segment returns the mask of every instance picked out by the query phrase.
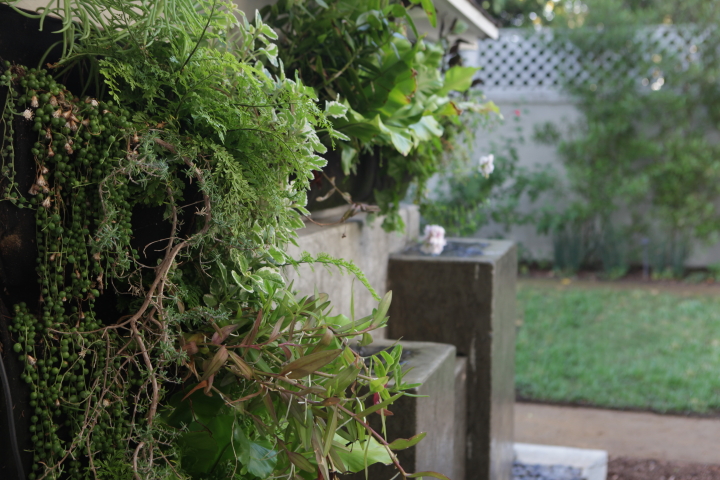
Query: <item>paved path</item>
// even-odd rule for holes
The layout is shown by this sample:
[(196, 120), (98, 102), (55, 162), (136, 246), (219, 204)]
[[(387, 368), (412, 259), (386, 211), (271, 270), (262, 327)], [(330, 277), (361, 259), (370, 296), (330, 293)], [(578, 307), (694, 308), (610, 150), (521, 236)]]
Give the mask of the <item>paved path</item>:
[(575, 407), (563, 407), (524, 403), (515, 403), (515, 441), (520, 442), (607, 450), (609, 454), (660, 460), (720, 464), (720, 419), (713, 418), (709, 419)]

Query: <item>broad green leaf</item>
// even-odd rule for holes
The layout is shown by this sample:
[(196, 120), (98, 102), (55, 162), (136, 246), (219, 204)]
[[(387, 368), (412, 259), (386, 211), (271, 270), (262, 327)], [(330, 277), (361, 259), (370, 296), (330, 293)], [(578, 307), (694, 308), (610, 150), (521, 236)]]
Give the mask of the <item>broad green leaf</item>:
[(384, 8), (383, 12), (386, 15), (391, 15), (399, 18), (404, 17), (406, 10), (404, 6), (400, 4), (391, 4)]
[(392, 117), (394, 113), (403, 107), (410, 104), (412, 100), (411, 96), (406, 94), (399, 88), (393, 88), (389, 93), (385, 104), (378, 110), (386, 117)]
[(422, 432), (416, 435), (415, 435), (409, 439), (397, 439), (390, 443), (389, 447), (394, 450), (401, 450), (409, 448), (415, 445), (421, 441), (426, 436), (427, 432)]
[(429, 20), (432, 27), (435, 28), (437, 25), (437, 15), (434, 4), (433, 5), (433, 0), (421, 0), (420, 2)]
[(353, 162), (357, 157), (357, 150), (349, 145), (342, 144), (341, 155), (341, 164), (344, 175), (349, 175), (353, 166)]
[(446, 116), (456, 116), (461, 114), (462, 110), (459, 105), (452, 101), (448, 101), (445, 105), (435, 112), (435, 115)]
[(338, 455), (342, 460), (347, 470), (351, 472), (358, 472), (362, 471), (368, 466), (378, 463), (382, 463), (387, 465), (392, 463), (392, 459), (386, 449), (372, 437), (364, 441), (359, 440), (346, 446), (346, 441), (341, 437), (336, 435), (334, 445)]
[(326, 101), (325, 114), (331, 117), (336, 118), (344, 117), (348, 111), (348, 107), (341, 103), (336, 101)]
[(373, 337), (368, 333), (363, 333), (361, 341), (357, 344), (360, 346), (366, 346), (372, 343), (373, 341)]
[(442, 96), (446, 96), (450, 91), (464, 92), (470, 88), (473, 77), (480, 68), (455, 66), (446, 71), (443, 86), (437, 95)]
[(413, 147), (412, 137), (411, 136), (407, 129), (402, 129), (400, 128), (387, 126), (388, 133), (390, 134), (391, 141), (393, 145), (398, 152), (404, 156), (409, 154)]
[(238, 443), (239, 459), (249, 472), (258, 477), (263, 478), (268, 478), (272, 473), (277, 462), (277, 452), (258, 443), (250, 441), (245, 434), (240, 425), (236, 425), (234, 432), (234, 440)]
[(216, 297), (210, 294), (206, 294), (204, 295), (203, 296), (203, 300), (207, 306), (212, 308), (213, 307), (217, 306), (217, 302)]
[(350, 319), (345, 316), (346, 315), (340, 314), (335, 316), (330, 317), (326, 317), (325, 321), (328, 326), (341, 326), (346, 325), (350, 323)]
[[(371, 392), (379, 392), (384, 389), (389, 380), (388, 376), (383, 375), (383, 376), (377, 378), (371, 381), (369, 385)], [(384, 369), (382, 365), (376, 362), (376, 370)]]
[(392, 299), (392, 291), (388, 291), (384, 296), (378, 306), (377, 310), (374, 314), (373, 322), (373, 326), (378, 326), (385, 317), (389, 309)]
[(265, 24), (262, 24), (259, 29), (260, 33), (273, 40), (277, 40), (278, 36), (276, 32), (269, 26)]
[(204, 431), (197, 431), (183, 433), (177, 440), (177, 445), (180, 451), (184, 470), (190, 473), (208, 471), (215, 462), (217, 456), (218, 444), (210, 432)]
[(371, 118), (367, 118), (356, 112), (352, 114), (346, 119), (341, 119), (334, 121), (335, 128), (348, 135), (356, 137), (360, 140), (365, 141), (369, 141), (381, 134), (388, 132), (378, 114)]
[(206, 380), (212, 375), (218, 372), (225, 363), (228, 357), (228, 352), (225, 346), (221, 346), (215, 354), (201, 377), (200, 381)]
[(335, 378), (334, 378), (328, 383), (328, 387), (332, 387), (335, 392), (339, 394), (343, 392), (354, 382), (361, 370), (361, 369), (351, 365), (340, 371)]
[(274, 261), (280, 264), (281, 264), (285, 263), (286, 259), (286, 255), (284, 252), (273, 245), (271, 245), (268, 249), (268, 254), (272, 257)]
[(281, 376), (287, 374), (288, 378), (295, 379), (302, 378), (309, 375), (336, 359), (342, 353), (342, 349), (335, 349), (322, 351), (310, 354), (300, 358), (284, 366), (281, 372)]
[(422, 117), (420, 121), (414, 124), (409, 127), (413, 132), (416, 139), (423, 142), (428, 141), (435, 137), (441, 137), (443, 133), (443, 128), (435, 118), (434, 116), (428, 115)]
[(315, 473), (315, 468), (310, 462), (310, 461), (300, 454), (295, 452), (290, 451), (286, 451), (290, 461), (294, 464), (294, 465), (302, 470), (306, 471), (310, 473)]

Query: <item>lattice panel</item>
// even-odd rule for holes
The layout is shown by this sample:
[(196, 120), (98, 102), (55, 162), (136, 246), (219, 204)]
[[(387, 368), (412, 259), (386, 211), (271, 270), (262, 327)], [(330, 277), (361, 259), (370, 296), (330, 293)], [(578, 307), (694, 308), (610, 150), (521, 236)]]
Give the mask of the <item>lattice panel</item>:
[(520, 29), (502, 29), (498, 40), (485, 39), (478, 41), (478, 50), (466, 54), (467, 64), (482, 67), (477, 77), (482, 80), (482, 90), (490, 96), (500, 94), (520, 97), (538, 93), (559, 94), (565, 79), (577, 86), (590, 86), (603, 81), (614, 80), (629, 76), (637, 81), (639, 88), (659, 88), (656, 80), (663, 75), (653, 58), (657, 55), (661, 58), (669, 54), (678, 59), (681, 68), (687, 68), (690, 63), (698, 60), (699, 47), (710, 32), (701, 32), (670, 26), (660, 26), (639, 30), (638, 34), (645, 46), (635, 65), (630, 66), (621, 53), (609, 52), (598, 58), (581, 61), (578, 49), (569, 44), (564, 46), (548, 46), (553, 34), (549, 29), (534, 32)]

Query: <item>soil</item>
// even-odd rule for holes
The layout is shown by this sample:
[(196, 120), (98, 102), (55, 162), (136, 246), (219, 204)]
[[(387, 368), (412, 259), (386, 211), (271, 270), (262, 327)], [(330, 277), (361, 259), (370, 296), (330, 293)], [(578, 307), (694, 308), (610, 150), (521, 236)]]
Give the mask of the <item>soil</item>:
[(720, 465), (710, 465), (706, 464), (663, 461), (648, 459), (639, 459), (619, 456), (617, 457), (610, 457), (608, 465), (607, 480), (720, 480)]

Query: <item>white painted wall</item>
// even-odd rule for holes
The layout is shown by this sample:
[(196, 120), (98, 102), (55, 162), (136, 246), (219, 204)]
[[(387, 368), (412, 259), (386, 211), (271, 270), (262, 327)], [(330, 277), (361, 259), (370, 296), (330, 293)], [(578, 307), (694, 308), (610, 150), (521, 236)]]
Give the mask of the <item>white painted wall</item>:
[[(484, 155), (490, 151), (490, 144), (494, 138), (497, 143), (502, 136), (513, 138), (517, 136), (516, 128), (521, 128), (526, 143), (518, 145), (519, 165), (529, 167), (536, 165), (551, 165), (564, 179), (565, 170), (554, 146), (543, 145), (533, 141), (532, 137), (535, 126), (550, 121), (561, 127), (562, 133), (567, 133), (567, 127), (583, 118), (570, 99), (558, 96), (538, 95), (534, 98), (530, 93), (513, 102), (512, 95), (504, 93), (497, 102), (505, 121), (488, 134), (482, 134), (477, 144), (477, 155)], [(507, 231), (501, 225), (491, 224), (480, 229), (475, 236), (483, 238), (502, 238), (516, 241), (521, 247), (520, 254), (528, 259), (541, 260), (551, 260), (553, 256), (552, 240), (549, 236), (537, 234), (534, 226), (516, 226)], [(701, 241), (693, 241), (692, 252), (686, 263), (686, 267), (703, 267), (720, 262), (720, 242), (708, 243)], [(539, 205), (532, 206), (525, 200), (520, 209), (525, 212), (530, 211)], [(555, 201), (551, 198), (545, 198), (539, 203)], [(493, 100), (493, 96), (490, 92), (488, 99)], [(518, 110), (520, 115), (515, 115)]]
[[(478, 155), (489, 153), (492, 149), (491, 143), (501, 144), (503, 137), (514, 139), (522, 135), (524, 143), (516, 142), (519, 158), (518, 166), (525, 167), (544, 166), (549, 165), (556, 169), (561, 177), (565, 177), (565, 171), (558, 157), (555, 147), (536, 143), (532, 139), (535, 126), (549, 121), (561, 125), (566, 125), (581, 119), (581, 114), (568, 99), (549, 99), (540, 97), (520, 99), (516, 101), (505, 98), (496, 102), (505, 120), (488, 134), (479, 135), (476, 150)], [(511, 227), (509, 232), (501, 225), (491, 224), (477, 231), (476, 236), (486, 238), (506, 238), (518, 242), (521, 247), (520, 254), (526, 258), (537, 259), (552, 259), (552, 239), (546, 235), (538, 235), (533, 225)], [(533, 211), (538, 205), (531, 205), (527, 198), (522, 200), (521, 212)], [(544, 202), (552, 202), (553, 198), (544, 198)], [(493, 100), (492, 94), (488, 99)], [(518, 127), (522, 132), (517, 132)]]

